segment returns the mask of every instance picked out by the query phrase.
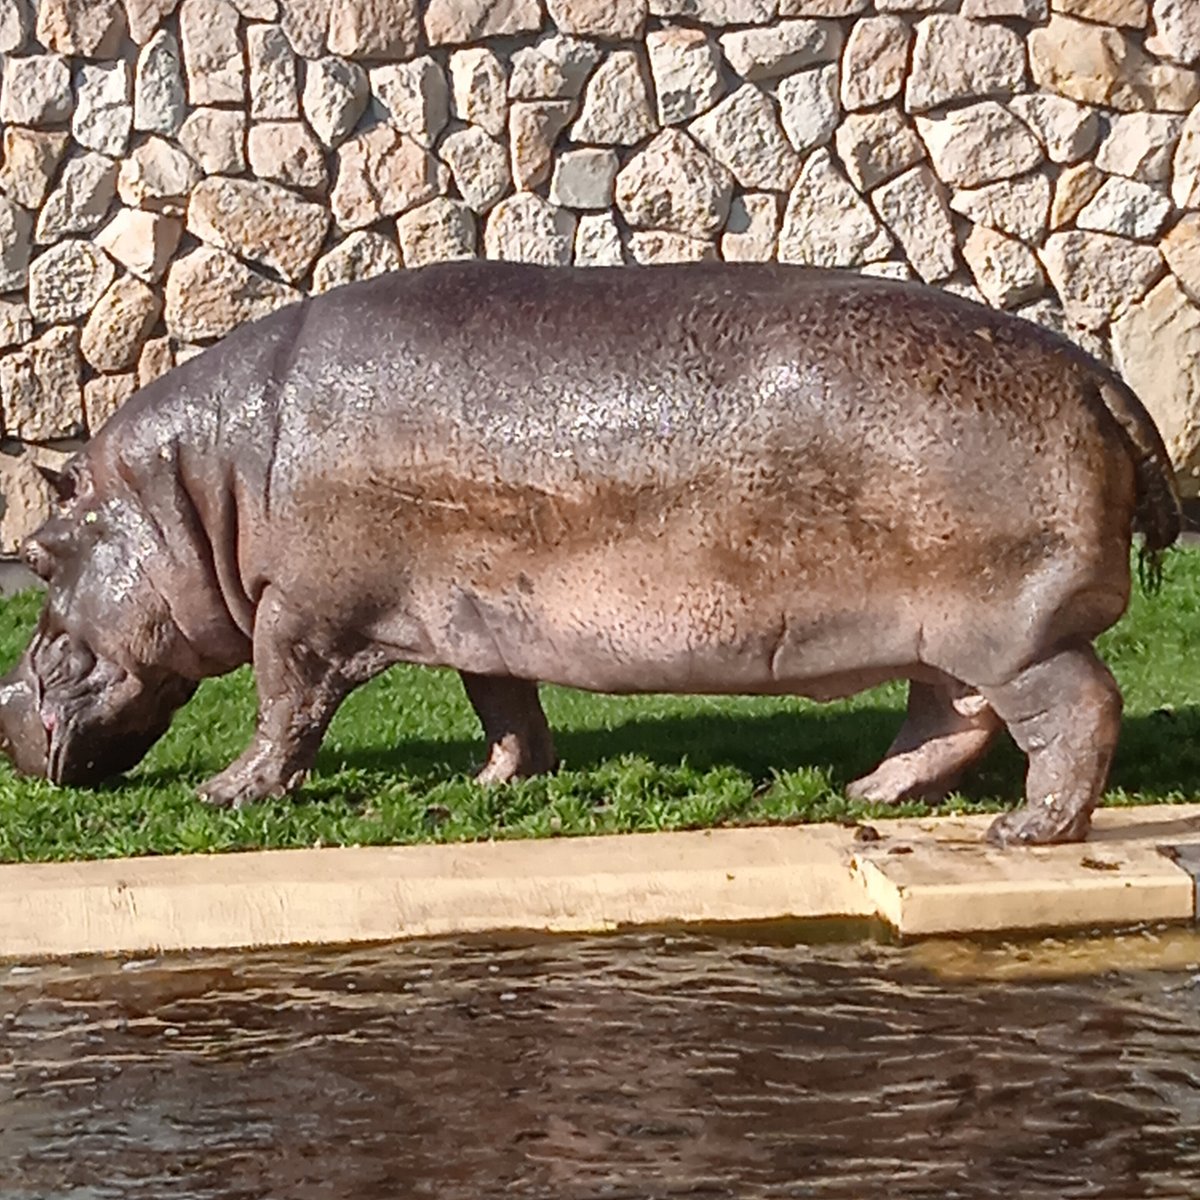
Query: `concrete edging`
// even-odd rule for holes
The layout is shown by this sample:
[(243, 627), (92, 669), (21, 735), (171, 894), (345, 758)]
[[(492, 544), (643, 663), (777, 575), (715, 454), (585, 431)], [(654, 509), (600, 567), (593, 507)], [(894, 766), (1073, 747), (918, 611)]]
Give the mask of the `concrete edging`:
[(0, 959), (301, 944), (336, 944), (503, 930), (587, 932), (637, 925), (847, 917), (886, 920), (905, 936), (1068, 928), (1196, 919), (1196, 882), (1162, 847), (1200, 847), (1200, 804), (1100, 811), (1087, 844), (1002, 852), (982, 843), (987, 817), (876, 821), (877, 840), (852, 827), (819, 825), (431, 846), (305, 850), (0, 866)]

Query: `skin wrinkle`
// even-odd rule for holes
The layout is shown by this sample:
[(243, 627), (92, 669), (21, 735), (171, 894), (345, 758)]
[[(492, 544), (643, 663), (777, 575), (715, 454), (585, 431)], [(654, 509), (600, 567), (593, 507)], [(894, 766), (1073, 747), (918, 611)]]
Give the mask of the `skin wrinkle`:
[[(129, 501), (149, 510), (171, 554), (142, 565), (194, 629), (209, 629), (221, 655), (252, 653), (260, 691), (260, 725), (249, 751), (203, 790), (214, 803), (241, 803), (294, 786), (344, 692), (395, 660), (449, 666), (463, 674), (492, 746), (491, 780), (553, 762), (535, 681), (602, 690), (791, 693), (833, 698), (897, 676), (916, 681), (905, 727), (870, 787), (888, 800), (942, 786), (979, 754), (1004, 720), (1025, 738), (1035, 785), (1059, 796), (1054, 814), (1013, 817), (1002, 838), (1052, 840), (1085, 827), (1115, 740), (1113, 685), (1086, 643), (1121, 614), (1128, 597), (1128, 550), (1135, 525), (1162, 546), (1178, 516), (1164, 450), (1144, 410), (1111, 372), (1044, 329), (923, 286), (774, 264), (571, 270), (467, 261), (383, 276), (331, 292), (248, 325), (137, 393), (81, 453), (99, 496), (112, 494), (115, 464), (130, 478)], [(70, 602), (106, 637), (137, 626), (136, 589), (115, 608), (95, 570)], [(108, 531), (110, 553), (137, 561), (132, 519)], [(177, 448), (167, 470), (156, 454), (164, 443)]]

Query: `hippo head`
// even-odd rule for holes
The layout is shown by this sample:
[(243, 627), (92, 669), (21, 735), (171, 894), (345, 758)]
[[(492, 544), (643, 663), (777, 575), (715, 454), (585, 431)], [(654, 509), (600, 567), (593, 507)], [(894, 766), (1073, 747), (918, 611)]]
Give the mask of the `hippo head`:
[(59, 511), (26, 540), (21, 552), (25, 561), (48, 585), (48, 596), (31, 641), (17, 665), (0, 682), (0, 749), (10, 757), (18, 771), (63, 784), (94, 784), (137, 763), (168, 727), (175, 711), (193, 692), (197, 683), (166, 668), (163, 655), (177, 635), (167, 606), (152, 586), (145, 566), (156, 550), (154, 533), (131, 508), (97, 505), (77, 475), (48, 475), (60, 498)]

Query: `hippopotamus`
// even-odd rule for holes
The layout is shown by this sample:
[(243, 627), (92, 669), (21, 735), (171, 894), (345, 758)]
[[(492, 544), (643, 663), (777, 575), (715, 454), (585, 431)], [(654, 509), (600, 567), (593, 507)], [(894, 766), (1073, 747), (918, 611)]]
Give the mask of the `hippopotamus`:
[(797, 266), (717, 263), (584, 269), (470, 261), (391, 273), (307, 299), (246, 326), (137, 392), (52, 481), (56, 511), (23, 545), (23, 558), (49, 588), (30, 646), (0, 686), (3, 745), (19, 771), (65, 784), (91, 784), (137, 764), (201, 680), (252, 662), (258, 694), (257, 728), (246, 751), (199, 790), (211, 805), (240, 805), (292, 792), (312, 765), (329, 720), (350, 690), (397, 662), (456, 669), (488, 742), (480, 781), (497, 783), (554, 769), (557, 757), (537, 689), (541, 681), (607, 693), (791, 694), (829, 700), (896, 678), (911, 681), (906, 719), (878, 769), (847, 787), (850, 795), (883, 803), (944, 793), (1005, 726), (1029, 759), (1024, 805), (998, 819), (989, 836), (1001, 844), (1083, 839), (1118, 737), (1121, 694), (1091, 645), (1127, 608), (1133, 533), (1153, 556), (1177, 538), (1181, 518), (1171, 467), (1152, 419), (1118, 376), (1067, 341), (1028, 322), (922, 285)]

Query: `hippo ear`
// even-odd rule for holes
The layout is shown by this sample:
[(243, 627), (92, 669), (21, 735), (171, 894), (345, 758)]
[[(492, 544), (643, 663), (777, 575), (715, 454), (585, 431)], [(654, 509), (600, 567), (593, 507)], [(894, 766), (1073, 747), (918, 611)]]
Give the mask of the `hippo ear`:
[(69, 474), (58, 471), (40, 464), (34, 463), (35, 468), (49, 486), (57, 499), (62, 502), (70, 500), (75, 495), (75, 479)]

